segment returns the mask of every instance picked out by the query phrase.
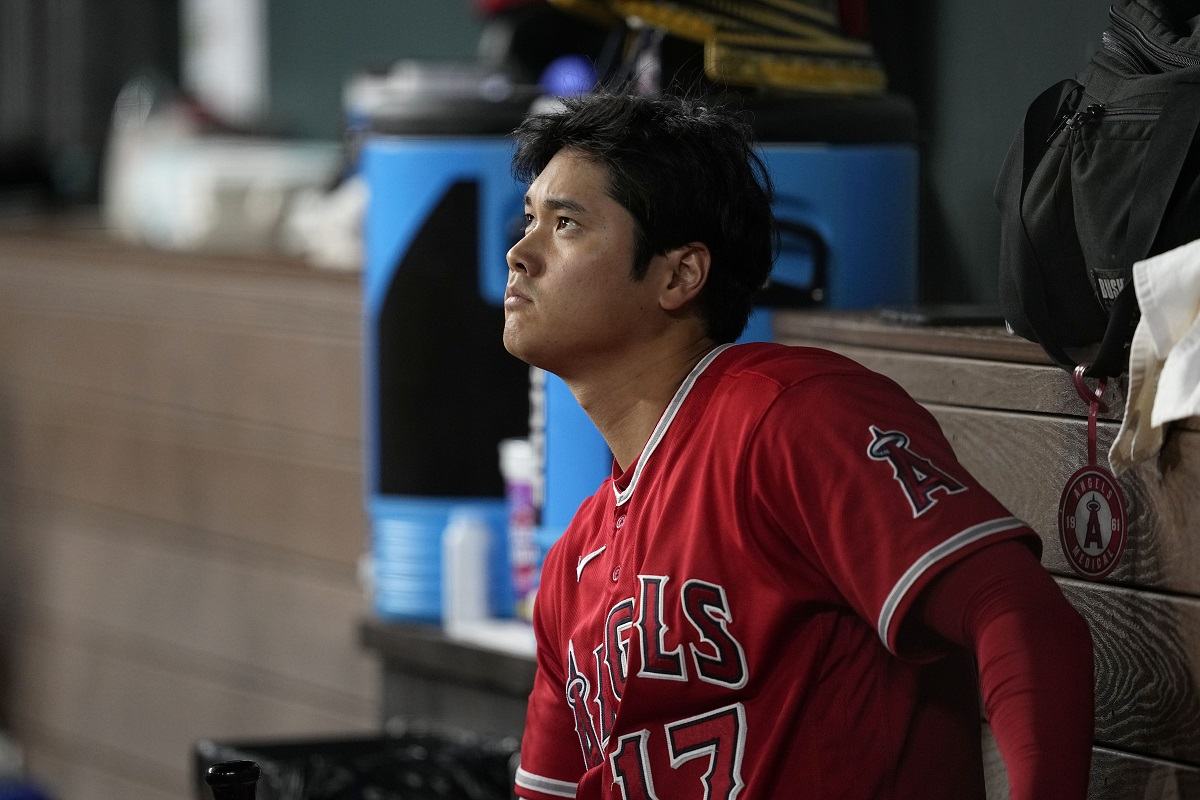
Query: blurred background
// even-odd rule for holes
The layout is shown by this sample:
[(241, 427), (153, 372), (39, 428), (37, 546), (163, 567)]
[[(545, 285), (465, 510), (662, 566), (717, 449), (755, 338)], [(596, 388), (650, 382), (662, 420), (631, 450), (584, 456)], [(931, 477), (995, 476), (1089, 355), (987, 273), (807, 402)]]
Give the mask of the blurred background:
[[(529, 652), (520, 571), (505, 572), (554, 538), (546, 526), (556, 387), (498, 353), (499, 308), (489, 287), (502, 272), (511, 197), (487, 188), (507, 174), (507, 132), (533, 103), (589, 88), (599, 74), (623, 68), (642, 83), (709, 91), (701, 43), (612, 15), (611, 4), (431, 0), (0, 0), (0, 797), (181, 799), (195, 796), (195, 743), (377, 735), (396, 717), (445, 718), (497, 739), (513, 734), (520, 711), (447, 712), (479, 697), (434, 692), (437, 644), (419, 625), (446, 628), (443, 572), (455, 565), (492, 583), (485, 597), (459, 596), (455, 613), (505, 617), (506, 624), (465, 636), (506, 659), (481, 671), (516, 671), (510, 707), (518, 709)], [(928, 2), (812, 2), (886, 83), (848, 89), (735, 86), (785, 160), (790, 131), (830, 153), (879, 142), (911, 153), (912, 194), (893, 201), (887, 182), (835, 172), (830, 185), (854, 184), (854, 204), (875, 198), (910, 221), (915, 235), (894, 246), (907, 286), (886, 301), (994, 301), (999, 234), (991, 187), (1027, 103), (1047, 85), (1075, 73), (1099, 43), (1107, 2)], [(851, 227), (830, 235), (832, 281), (861, 232)], [(883, 241), (861, 283), (885, 286), (891, 264)], [(856, 141), (832, 142), (823, 132), (844, 118), (863, 121)], [(428, 658), (405, 683), (388, 666)], [(865, 306), (831, 291), (805, 303)], [(451, 292), (462, 301), (434, 307), (423, 300)], [(835, 225), (818, 212), (796, 230)], [(448, 278), (441, 265), (462, 263), (463, 274)], [(479, 227), (463, 239), (463, 213)]]
[[(243, 49), (242, 61), (225, 65), (244, 87), (230, 92), (241, 115), (290, 136), (335, 140), (343, 133), (342, 92), (349, 75), (403, 58), (462, 59), (477, 54), (485, 19), (467, 0), (362, 0), (336, 5), (318, 0), (192, 3), (163, 0), (115, 0), (109, 4), (81, 0), (5, 0), (0, 7), (0, 154), (0, 201), (9, 207), (36, 198), (67, 202), (96, 200), (100, 167), (114, 101), (121, 86), (134, 75), (153, 75), (176, 84), (187, 75), (186, 54), (217, 40), (247, 36), (255, 43)], [(891, 88), (914, 99), (919, 115), (923, 186), (921, 295), (928, 299), (993, 299), (998, 228), (989, 194), (1018, 117), (1034, 89), (1076, 70), (1095, 48), (1108, 6), (1100, 0), (1071, 0), (1050, 6), (1022, 0), (1007, 13), (986, 3), (930, 1), (870, 4), (876, 47), (886, 63)], [(205, 84), (205, 68), (199, 65), (190, 71), (192, 87)]]

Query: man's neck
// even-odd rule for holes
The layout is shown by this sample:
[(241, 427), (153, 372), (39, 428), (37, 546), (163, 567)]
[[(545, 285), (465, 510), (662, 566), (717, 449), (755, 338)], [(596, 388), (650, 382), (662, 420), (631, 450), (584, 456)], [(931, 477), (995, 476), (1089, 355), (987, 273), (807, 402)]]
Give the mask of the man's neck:
[(620, 470), (625, 470), (638, 458), (667, 406), (692, 369), (715, 345), (710, 339), (701, 338), (648, 348), (649, 352), (628, 355), (603, 366), (563, 379), (608, 444)]

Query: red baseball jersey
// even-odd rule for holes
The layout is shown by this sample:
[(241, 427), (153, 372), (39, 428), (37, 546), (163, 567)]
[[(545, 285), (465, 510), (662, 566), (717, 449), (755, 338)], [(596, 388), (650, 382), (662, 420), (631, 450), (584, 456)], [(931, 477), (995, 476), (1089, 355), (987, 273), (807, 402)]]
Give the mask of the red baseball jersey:
[(604, 483), (584, 504), (545, 560), (535, 611), (538, 671), (529, 704), (516, 784), (518, 796), (534, 800), (570, 797), (630, 800), (705, 800), (791, 798), (983, 798), (978, 700), (968, 654), (947, 653), (903, 630), (907, 612), (924, 585), (947, 566), (994, 541), (1024, 536), (1037, 549), (1038, 539), (962, 469), (934, 419), (893, 382), (843, 357), (818, 349), (754, 344), (718, 347), (696, 366), (671, 401), (635, 465)]

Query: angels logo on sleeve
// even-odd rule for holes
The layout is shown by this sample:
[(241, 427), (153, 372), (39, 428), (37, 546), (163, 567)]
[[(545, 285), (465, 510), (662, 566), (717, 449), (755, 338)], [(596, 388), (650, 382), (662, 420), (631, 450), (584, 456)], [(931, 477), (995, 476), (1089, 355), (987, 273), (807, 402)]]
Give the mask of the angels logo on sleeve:
[(886, 430), (871, 424), (868, 428), (873, 438), (867, 449), (868, 456), (873, 460), (890, 462), (893, 470), (893, 477), (902, 489), (915, 518), (920, 517), (935, 505), (938, 500), (934, 493), (941, 491), (948, 495), (966, 491), (966, 486), (924, 457), (910, 448), (910, 438), (906, 433), (896, 430)]

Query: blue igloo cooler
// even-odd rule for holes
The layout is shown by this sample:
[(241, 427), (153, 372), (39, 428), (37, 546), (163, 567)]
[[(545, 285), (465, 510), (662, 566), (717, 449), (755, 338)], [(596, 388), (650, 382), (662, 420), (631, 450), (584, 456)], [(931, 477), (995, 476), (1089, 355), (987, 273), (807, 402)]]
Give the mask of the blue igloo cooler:
[(505, 352), (501, 339), (504, 312), (494, 296), (503, 293), (505, 252), (522, 217), (522, 191), (512, 179), (509, 164), (511, 146), (506, 134), (521, 120), (532, 96), (518, 92), (493, 100), (476, 91), (479, 77), (461, 69), (457, 74), (433, 73), (428, 92), (408, 81), (397, 90), (379, 77), (374, 105), (361, 116), (360, 170), (371, 193), (365, 222), (364, 343), (366, 498), (370, 525), (374, 610), (384, 618), (437, 622), (441, 615), (442, 534), (453, 511), (466, 506), (485, 520), (493, 533), (489, 555), (489, 606), (493, 616), (512, 616), (513, 604), (498, 446), (502, 439), (524, 436), (528, 425), (528, 368)]

